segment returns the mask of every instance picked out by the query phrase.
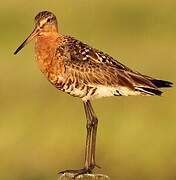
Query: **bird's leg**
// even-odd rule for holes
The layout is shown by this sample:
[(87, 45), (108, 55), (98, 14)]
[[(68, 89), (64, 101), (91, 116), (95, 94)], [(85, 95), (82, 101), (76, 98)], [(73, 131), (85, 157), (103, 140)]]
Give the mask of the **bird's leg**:
[(95, 162), (95, 158), (96, 140), (96, 136), (97, 130), (98, 120), (93, 109), (91, 104), (89, 100), (85, 102), (84, 103), (84, 107), (87, 120), (87, 126), (86, 124), (87, 132), (86, 142), (85, 157), (85, 165), (83, 169), (78, 170), (74, 176), (75, 177), (76, 177), (81, 174), (90, 173), (91, 173), (94, 168), (100, 166), (97, 166)]
[(92, 146), (91, 149), (91, 155), (92, 153), (91, 158), (91, 166), (94, 167), (95, 167), (95, 166), (99, 168), (101, 167), (97, 165), (95, 161), (95, 157), (96, 143), (96, 136), (97, 132), (98, 120), (96, 115), (90, 102), (91, 101), (87, 101), (87, 103), (88, 107), (91, 120), (92, 131), (91, 136), (92, 145), (90, 146)]
[(85, 155), (85, 163), (84, 168), (76, 170), (66, 170), (59, 173), (72, 173), (76, 174), (73, 176), (76, 177), (81, 174), (90, 173), (95, 167), (95, 166), (99, 167), (95, 164), (95, 155), (96, 137), (97, 127), (98, 121), (91, 105), (90, 101), (86, 101), (85, 103), (84, 101), (84, 106), (87, 122), (86, 128), (87, 128), (86, 144)]
[(84, 165), (86, 169), (88, 169), (90, 164), (91, 158), (90, 148), (91, 142), (91, 129), (92, 129), (90, 125), (90, 114), (88, 109), (87, 102), (84, 102), (84, 108), (87, 121), (86, 127), (87, 131), (86, 141), (85, 156), (85, 163)]

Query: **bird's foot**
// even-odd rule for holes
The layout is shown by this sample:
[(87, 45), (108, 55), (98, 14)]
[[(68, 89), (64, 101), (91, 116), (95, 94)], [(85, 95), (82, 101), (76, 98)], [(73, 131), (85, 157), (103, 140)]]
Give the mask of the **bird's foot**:
[(69, 173), (74, 174), (73, 178), (75, 179), (77, 176), (84, 174), (91, 174), (93, 169), (96, 167), (101, 168), (100, 166), (96, 165), (91, 165), (91, 166), (87, 168), (87, 167), (82, 168), (77, 170), (66, 170), (59, 172), (59, 174), (62, 173), (60, 174)]

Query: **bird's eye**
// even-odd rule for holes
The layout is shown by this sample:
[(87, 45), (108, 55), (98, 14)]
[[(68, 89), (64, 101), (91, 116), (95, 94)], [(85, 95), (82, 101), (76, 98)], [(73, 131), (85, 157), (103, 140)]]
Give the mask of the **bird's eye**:
[(51, 22), (51, 19), (49, 18), (48, 17), (47, 22)]

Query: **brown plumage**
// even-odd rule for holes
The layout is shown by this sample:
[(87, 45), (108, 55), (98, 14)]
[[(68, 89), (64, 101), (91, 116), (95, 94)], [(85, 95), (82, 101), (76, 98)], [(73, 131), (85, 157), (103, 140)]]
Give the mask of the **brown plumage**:
[[(68, 92), (74, 96), (78, 96), (85, 100), (97, 98), (105, 96), (122, 95), (126, 96), (131, 95), (159, 95), (163, 92), (157, 89), (164, 86), (170, 87), (172, 83), (165, 81), (161, 81), (141, 74), (133, 71), (112, 58), (112, 57), (77, 40), (72, 37), (68, 36), (56, 35), (56, 37), (52, 34), (46, 38), (41, 36), (37, 37), (36, 45), (36, 49), (37, 59), (40, 68), (51, 82), (59, 89)], [(102, 92), (102, 95), (100, 91), (104, 89)]]
[(61, 35), (58, 30), (56, 17), (52, 12), (44, 11), (38, 14), (35, 18), (35, 29), (31, 34), (15, 52), (15, 54), (34, 38), (36, 38), (35, 48), (36, 58), (40, 69), (51, 83), (58, 89), (66, 92), (74, 96), (82, 98), (83, 101), (87, 119), (87, 135), (85, 159), (85, 165), (83, 169), (79, 170), (67, 170), (62, 172), (71, 172), (76, 173), (76, 175), (89, 172), (96, 166), (95, 159), (95, 147), (97, 123), (98, 121), (96, 116), (90, 103), (91, 98), (92, 99), (110, 96), (148, 95), (161, 95), (159, 88), (166, 87), (171, 87), (173, 83), (157, 79), (147, 76), (132, 70), (119, 62), (109, 55), (90, 46), (70, 36)]

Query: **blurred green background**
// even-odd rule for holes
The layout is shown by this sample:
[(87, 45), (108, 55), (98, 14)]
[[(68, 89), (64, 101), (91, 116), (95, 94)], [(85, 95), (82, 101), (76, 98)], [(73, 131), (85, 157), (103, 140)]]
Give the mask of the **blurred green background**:
[[(55, 13), (58, 18), (60, 30), (63, 34), (69, 34), (91, 45), (108, 53), (133, 69), (155, 77), (176, 82), (176, 0), (170, 0), (132, 0), (106, 0), (61, 0), (45, 0), (41, 1), (31, 0), (5, 0), (0, 7), (0, 52), (1, 62), (0, 80), (1, 84), (0, 93), (0, 179), (5, 180), (52, 180), (57, 179), (57, 171), (69, 168), (81, 168), (83, 163), (85, 140), (85, 126), (86, 122), (81, 100), (58, 91), (50, 85), (39, 71), (35, 61), (34, 50), (34, 42), (24, 48), (17, 56), (12, 55), (14, 51), (32, 30), (35, 15), (41, 10), (49, 10)], [(97, 141), (97, 164), (103, 167), (95, 172), (108, 174), (114, 180), (176, 180), (176, 117), (175, 108), (176, 102), (175, 88), (167, 90), (163, 97), (120, 97), (106, 98), (94, 101), (93, 105), (99, 119), (99, 125)]]

